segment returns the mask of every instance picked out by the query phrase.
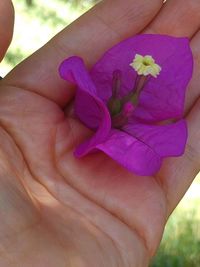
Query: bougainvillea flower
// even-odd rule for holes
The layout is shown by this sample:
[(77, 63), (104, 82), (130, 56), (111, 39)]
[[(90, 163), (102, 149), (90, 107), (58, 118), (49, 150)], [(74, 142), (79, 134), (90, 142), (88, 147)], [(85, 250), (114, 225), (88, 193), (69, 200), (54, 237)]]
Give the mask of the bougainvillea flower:
[(162, 35), (155, 35), (145, 34), (130, 38), (118, 44), (106, 52), (103, 56), (92, 68), (89, 73), (81, 57), (73, 56), (63, 61), (60, 67), (59, 71), (62, 78), (76, 84), (77, 88), (75, 100), (75, 113), (81, 122), (94, 131), (93, 136), (78, 146), (75, 152), (75, 157), (81, 157), (89, 153), (100, 150), (132, 172), (139, 175), (153, 175), (159, 170), (162, 161), (164, 157), (179, 156), (183, 154), (187, 138), (187, 126), (183, 117), (185, 92), (192, 75), (193, 60), (188, 38), (178, 38)]

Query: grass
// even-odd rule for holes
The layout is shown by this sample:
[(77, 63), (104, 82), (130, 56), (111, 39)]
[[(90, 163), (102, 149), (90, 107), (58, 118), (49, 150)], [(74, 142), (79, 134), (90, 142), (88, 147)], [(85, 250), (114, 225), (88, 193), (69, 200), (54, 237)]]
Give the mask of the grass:
[(200, 177), (197, 177), (194, 183), (172, 215), (171, 216), (166, 227), (164, 235), (159, 249), (150, 266), (153, 267), (200, 267), (200, 200), (199, 195)]
[(199, 266), (200, 260), (200, 235), (199, 220), (195, 208), (186, 213), (184, 212), (177, 212), (173, 215), (168, 224), (159, 250), (152, 262), (151, 267), (195, 267)]
[(92, 0), (83, 1), (79, 1), (75, 7), (76, 0), (70, 1), (62, 0), (51, 0), (33, 1), (33, 5), (30, 6), (25, 4), (26, 0), (12, 0), (15, 8), (15, 28), (13, 40), (11, 45), (5, 58), (2, 62), (0, 66), (0, 72), (2, 76), (5, 76), (10, 70), (24, 59), (30, 55), (37, 50), (47, 42), (56, 34), (73, 21), (92, 6)]

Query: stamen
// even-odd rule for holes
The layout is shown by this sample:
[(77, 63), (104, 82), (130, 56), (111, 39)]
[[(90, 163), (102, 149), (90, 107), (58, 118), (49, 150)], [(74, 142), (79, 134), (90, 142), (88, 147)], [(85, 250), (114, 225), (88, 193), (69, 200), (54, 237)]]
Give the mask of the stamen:
[(130, 102), (125, 103), (122, 110), (123, 115), (129, 118), (132, 114), (135, 108), (133, 104), (129, 101)]
[(122, 72), (119, 70), (115, 70), (113, 73), (112, 88), (112, 97), (114, 98), (118, 97), (120, 90), (121, 86)]
[(111, 116), (113, 116), (120, 113), (122, 105), (121, 100), (119, 97), (119, 95), (121, 87), (122, 72), (120, 70), (116, 70), (113, 72), (112, 87), (112, 95), (108, 101), (107, 105), (111, 114)]
[(130, 102), (125, 103), (123, 107), (121, 112), (115, 116), (113, 117), (112, 118), (112, 126), (115, 128), (120, 128), (127, 124), (129, 119), (132, 115), (135, 108), (133, 104), (129, 101)]
[(122, 74), (121, 70), (116, 69), (113, 73), (112, 82), (112, 95), (108, 101), (107, 104), (108, 109), (112, 118), (112, 126), (115, 128), (120, 128), (125, 125), (128, 121), (138, 103), (138, 100), (143, 89), (146, 84), (152, 75), (155, 79), (159, 74), (161, 70), (161, 67), (155, 63), (155, 61), (151, 55), (142, 56), (137, 53), (133, 61), (130, 65), (137, 73), (133, 88), (128, 94), (123, 97), (120, 97), (120, 93), (122, 81)]
[(139, 76), (137, 85), (136, 89), (135, 89), (137, 93), (140, 93), (146, 84), (149, 79), (149, 77), (145, 76)]
[(133, 90), (130, 91), (129, 94), (124, 97), (123, 96), (122, 103), (123, 104), (124, 104), (128, 102), (129, 101), (133, 102), (132, 103), (132, 104), (137, 105), (138, 99), (144, 87), (147, 83), (149, 79), (149, 77), (143, 76), (141, 76), (137, 75), (135, 81), (134, 85)]
[(151, 75), (152, 76), (156, 79), (159, 74), (162, 68), (157, 64), (156, 64), (154, 59), (153, 58), (153, 57), (148, 55), (144, 56), (137, 54), (136, 54), (134, 59), (130, 66), (135, 70), (137, 74), (134, 85), (133, 89), (129, 92), (129, 94), (124, 97), (123, 96), (122, 102), (123, 104), (129, 101), (130, 101), (135, 105), (137, 105), (139, 97), (144, 87), (148, 81)]
[(114, 98), (111, 97), (109, 100), (107, 105), (110, 112), (111, 116), (115, 116), (115, 115), (120, 113), (122, 104), (120, 99)]

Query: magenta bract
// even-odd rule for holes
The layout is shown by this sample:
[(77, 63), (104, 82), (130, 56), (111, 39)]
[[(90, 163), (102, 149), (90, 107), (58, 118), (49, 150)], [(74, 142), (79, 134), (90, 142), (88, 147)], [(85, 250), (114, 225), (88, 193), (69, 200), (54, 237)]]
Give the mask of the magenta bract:
[[(187, 138), (187, 126), (183, 117), (185, 92), (192, 75), (193, 59), (188, 38), (178, 38), (162, 35), (155, 35), (145, 34), (130, 38), (118, 44), (106, 52), (103, 56), (93, 67), (89, 73), (86, 68), (82, 59), (76, 56), (71, 57), (62, 62), (59, 71), (62, 78), (76, 84), (77, 88), (75, 100), (75, 112), (78, 118), (89, 128), (95, 131), (93, 137), (87, 140), (76, 149), (75, 154), (77, 157), (81, 157), (93, 151), (100, 150), (105, 153), (132, 172), (139, 175), (153, 175), (159, 170), (163, 158), (171, 156), (179, 156), (183, 154)], [(130, 101), (125, 105), (125, 109), (119, 114), (129, 114), (127, 118), (117, 117), (114, 119), (108, 107), (112, 102), (113, 72), (116, 79), (120, 79), (120, 89), (117, 96), (118, 100), (124, 99), (133, 90), (137, 74), (130, 65), (136, 54), (144, 55), (151, 55), (162, 68), (162, 70), (157, 78), (149, 77), (142, 90), (139, 96), (137, 104), (131, 107)]]

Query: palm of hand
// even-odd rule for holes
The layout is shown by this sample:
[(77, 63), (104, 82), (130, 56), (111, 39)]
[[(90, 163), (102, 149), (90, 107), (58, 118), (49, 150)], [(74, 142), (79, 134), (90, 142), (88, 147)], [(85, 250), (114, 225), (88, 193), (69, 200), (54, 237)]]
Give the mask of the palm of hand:
[[(98, 252), (97, 241), (103, 249), (96, 254), (95, 258), (105, 257), (104, 242), (113, 253), (114, 262), (124, 263), (117, 254), (130, 251), (131, 258), (136, 256), (132, 252), (133, 241), (137, 240), (139, 246), (146, 252), (145, 246), (153, 250), (156, 246), (162, 232), (166, 214), (166, 205), (162, 190), (153, 177), (134, 177), (103, 154), (92, 155), (80, 161), (73, 157), (74, 143), (80, 142), (80, 137), (88, 131), (74, 118), (66, 118), (63, 111), (53, 102), (33, 93), (25, 91), (21, 88), (4, 87), (1, 92), (3, 103), (1, 103), (1, 123), (17, 145), (16, 150), (20, 150), (17, 154), (6, 157), (19, 157), (18, 153), (22, 154), (24, 158), (16, 159), (19, 167), (12, 167), (12, 178), (16, 179), (16, 184), (18, 176), (25, 187), (37, 203), (31, 201), (21, 214), (23, 227), (18, 225), (23, 234), (24, 228), (31, 228), (27, 230), (34, 233), (34, 238), (43, 236), (44, 250), (50, 245), (46, 243), (51, 241), (53, 252), (49, 250), (50, 258), (54, 255), (54, 259), (61, 260), (66, 260), (64, 255), (69, 253), (68, 246), (74, 243), (76, 255), (75, 260), (79, 257), (85, 257), (85, 253), (89, 253), (95, 245)], [(5, 139), (4, 143), (9, 143), (9, 138), (3, 129)], [(22, 198), (24, 202), (24, 190), (21, 185)], [(11, 97), (15, 89), (15, 98)], [(43, 256), (44, 251), (37, 251)], [(77, 266), (72, 261), (71, 266)], [(30, 215), (31, 209), (34, 216)], [(62, 254), (59, 256), (57, 250)], [(103, 263), (99, 262), (99, 267)], [(149, 222), (146, 228), (147, 221)]]
[[(7, 234), (9, 230), (12, 241), (17, 232), (21, 238), (22, 245), (10, 262), (23, 260), (24, 264), (18, 266), (74, 266), (146, 266), (150, 257), (156, 250), (168, 215), (176, 205), (192, 179), (180, 181), (183, 171), (179, 169), (186, 157), (180, 159), (166, 161), (157, 177), (140, 177), (132, 175), (101, 153), (89, 156), (81, 160), (74, 159), (73, 148), (84, 138), (89, 134), (87, 129), (71, 116), (70, 112), (66, 115), (62, 108), (64, 101), (54, 101), (41, 92), (42, 82), (39, 80), (33, 83), (22, 77), (18, 79), (20, 73), (32, 64), (31, 60), (22, 64), (20, 68), (9, 75), (2, 84), (0, 103), (3, 164), (9, 159), (9, 178), (6, 182), (2, 177), (2, 184), (6, 184), (7, 196), (2, 202), (6, 202), (12, 192), (10, 188), (16, 191), (8, 209), (14, 202), (19, 211), (16, 209), (12, 217), (7, 217), (0, 230), (7, 246), (12, 249), (16, 241), (11, 244)], [(12, 218), (17, 215), (17, 222), (13, 231)], [(24, 250), (33, 255), (24, 258)], [(10, 259), (6, 258), (4, 263), (6, 267)], [(177, 184), (171, 188), (172, 181)], [(59, 58), (58, 63), (64, 58)], [(58, 87), (64, 85), (58, 83)]]

